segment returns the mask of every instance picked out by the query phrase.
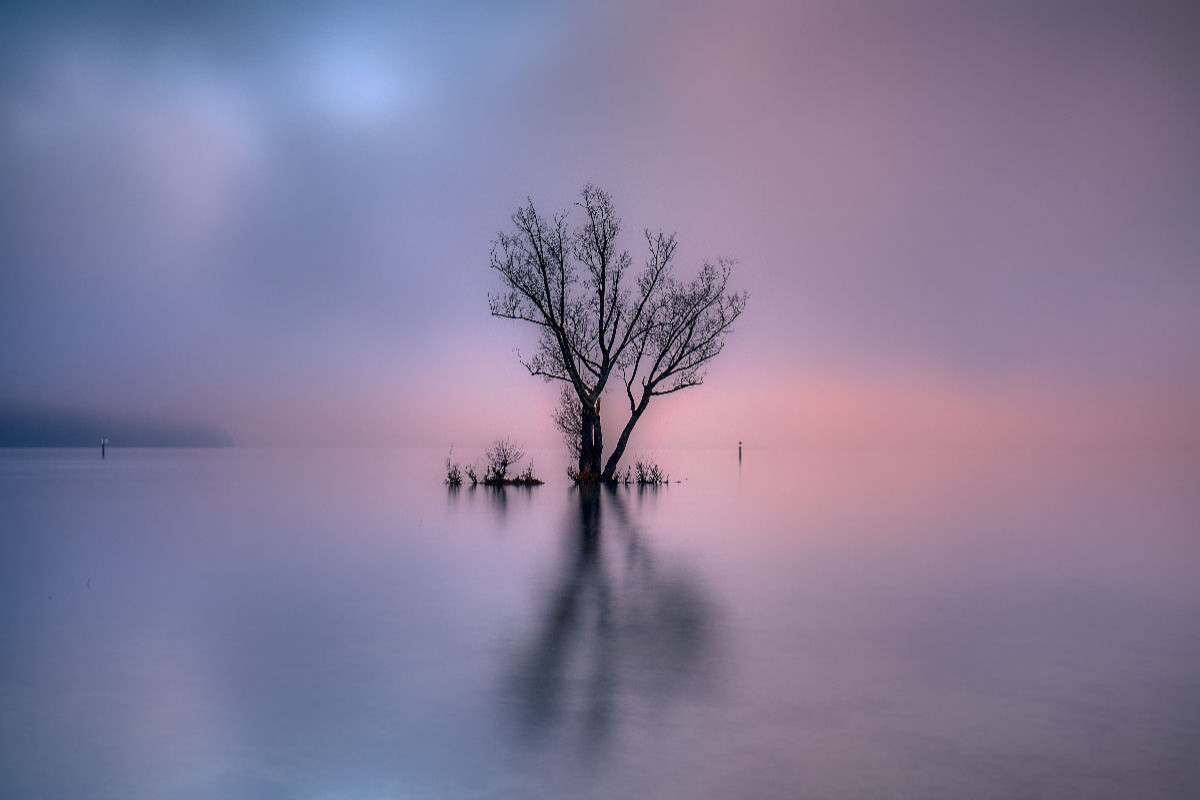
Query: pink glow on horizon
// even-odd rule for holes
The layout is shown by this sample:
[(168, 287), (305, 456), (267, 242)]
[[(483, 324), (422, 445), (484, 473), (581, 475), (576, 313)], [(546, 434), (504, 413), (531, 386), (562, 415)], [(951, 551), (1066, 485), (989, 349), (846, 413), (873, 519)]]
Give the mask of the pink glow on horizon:
[[(224, 6), (145, 18), (125, 7), (84, 15), (16, 8), (2, 12), (0, 162), (8, 178), (0, 203), (0, 403), (85, 407), (215, 422), (244, 444), (479, 444), (505, 432), (538, 446), (558, 443), (548, 417), (558, 392), (523, 373), (511, 351), (536, 346), (532, 331), (487, 316), (489, 242), (527, 196), (546, 212), (569, 207), (586, 180), (611, 191), (636, 261), (642, 226), (679, 233), (679, 275), (718, 255), (738, 258), (734, 282), (752, 298), (706, 386), (654, 403), (634, 446), (712, 446), (740, 439), (760, 443), (1193, 443), (1200, 437), (1200, 257), (1197, 84), (1200, 16), (1184, 5), (1035, 3), (762, 3), (686, 6), (652, 2), (583, 9), (422, 9), (413, 13), (339, 6), (277, 18)], [(610, 438), (622, 424), (620, 391), (606, 400)]]

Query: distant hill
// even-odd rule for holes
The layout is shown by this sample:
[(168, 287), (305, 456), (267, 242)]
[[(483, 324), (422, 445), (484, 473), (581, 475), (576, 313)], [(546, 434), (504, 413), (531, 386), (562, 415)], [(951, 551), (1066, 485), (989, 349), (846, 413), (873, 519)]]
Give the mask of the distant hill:
[(199, 423), (148, 419), (99, 413), (42, 409), (0, 408), (0, 447), (97, 447), (101, 437), (108, 437), (111, 447), (231, 447), (235, 442), (228, 432), (216, 426)]

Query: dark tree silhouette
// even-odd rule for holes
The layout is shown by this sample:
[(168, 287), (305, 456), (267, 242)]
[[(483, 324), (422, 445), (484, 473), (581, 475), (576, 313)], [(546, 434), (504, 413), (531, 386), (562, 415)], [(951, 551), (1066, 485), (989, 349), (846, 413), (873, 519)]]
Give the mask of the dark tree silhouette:
[[(608, 194), (588, 183), (581, 192), (582, 225), (571, 227), (566, 211), (547, 218), (538, 213), (531, 199), (512, 216), (513, 231), (499, 233), (491, 249), (491, 267), (501, 275), (505, 291), (488, 297), (492, 315), (537, 325), (540, 335), (537, 351), (520, 359), (531, 375), (564, 382), (568, 388), (555, 419), (561, 430), (574, 438), (576, 430), (573, 417), (578, 412), (578, 477), (580, 481), (612, 480), (632, 432), (653, 398), (703, 383), (706, 363), (720, 353), (732, 325), (744, 309), (749, 295), (728, 288), (732, 260), (705, 261), (698, 275), (685, 283), (674, 278), (672, 269), (677, 237), (644, 230), (648, 253), (640, 271), (635, 270), (630, 253), (617, 247), (621, 224)], [(604, 461), (600, 401), (615, 373), (623, 385), (631, 413), (610, 456)]]
[(560, 401), (553, 414), (553, 419), (562, 436), (572, 458), (578, 460), (581, 452), (582, 422), (582, 408), (578, 397), (573, 389), (568, 386), (563, 386), (560, 393)]
[(510, 467), (524, 459), (525, 454), (520, 445), (506, 437), (497, 440), (490, 446), (486, 452), (487, 465), (486, 470), (485, 483), (504, 483), (508, 478), (508, 471)]

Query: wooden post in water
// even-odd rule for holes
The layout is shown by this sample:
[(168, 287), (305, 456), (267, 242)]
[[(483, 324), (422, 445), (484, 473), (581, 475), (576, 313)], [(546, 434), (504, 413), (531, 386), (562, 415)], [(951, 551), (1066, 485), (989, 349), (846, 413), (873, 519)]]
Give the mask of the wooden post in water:
[(106, 458), (105, 457), (106, 451), (106, 446), (108, 442), (108, 437), (101, 437), (100, 444), (101, 442), (101, 449), (102, 459)]
[(739, 464), (741, 463), (742, 459), (742, 442), (743, 441), (739, 440), (739, 448), (738, 452), (739, 458)]

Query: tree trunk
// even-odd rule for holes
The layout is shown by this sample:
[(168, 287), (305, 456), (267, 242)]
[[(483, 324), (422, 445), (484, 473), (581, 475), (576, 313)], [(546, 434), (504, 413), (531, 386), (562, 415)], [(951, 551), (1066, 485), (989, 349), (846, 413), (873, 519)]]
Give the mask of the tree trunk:
[(585, 403), (581, 415), (581, 436), (580, 451), (578, 463), (578, 474), (580, 482), (594, 482), (600, 480), (603, 451), (603, 441), (602, 422), (597, 409)]
[(595, 417), (585, 405), (581, 414), (581, 437), (578, 464), (578, 476), (583, 481), (591, 469), (594, 462), (599, 460), (594, 453), (593, 434)]
[(603, 482), (614, 482), (617, 468), (625, 450), (632, 431), (648, 405), (650, 397), (649, 393), (644, 393), (642, 399), (631, 415), (629, 420), (624, 427), (616, 445), (605, 466), (602, 476)]
[(599, 476), (601, 472), (601, 462), (603, 455), (603, 439), (602, 422), (597, 403), (597, 408), (594, 415), (593, 428), (593, 443), (592, 460), (590, 466), (590, 471), (594, 476)]

